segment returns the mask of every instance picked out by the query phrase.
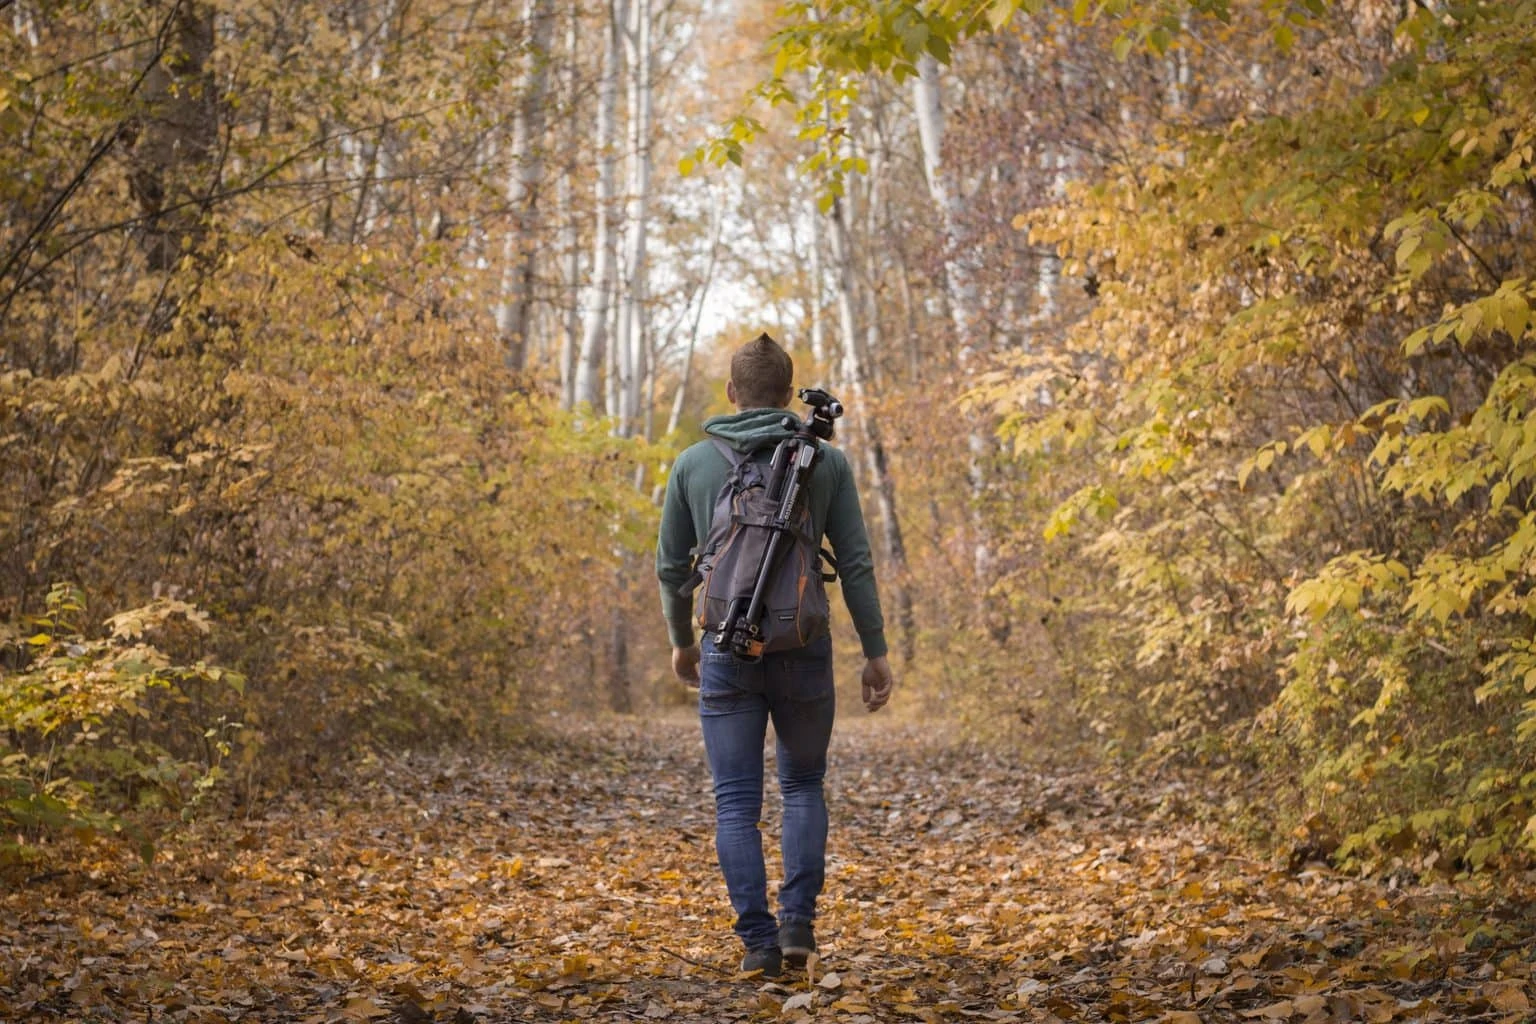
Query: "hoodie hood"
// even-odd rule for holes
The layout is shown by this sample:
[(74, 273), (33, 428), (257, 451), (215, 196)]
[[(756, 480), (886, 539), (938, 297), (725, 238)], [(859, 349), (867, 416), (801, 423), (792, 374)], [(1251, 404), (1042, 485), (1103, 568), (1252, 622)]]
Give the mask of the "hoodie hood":
[[(800, 426), (800, 419), (789, 410), (780, 408), (757, 408), (726, 415), (712, 417), (703, 422), (704, 433), (724, 441), (740, 452), (749, 453), (774, 445), (788, 437)], [(790, 422), (788, 428), (784, 424), (786, 419)]]

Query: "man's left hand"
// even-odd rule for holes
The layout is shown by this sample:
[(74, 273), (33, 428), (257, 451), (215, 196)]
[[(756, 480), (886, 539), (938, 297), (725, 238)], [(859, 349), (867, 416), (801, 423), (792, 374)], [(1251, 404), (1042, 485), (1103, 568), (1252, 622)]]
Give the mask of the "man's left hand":
[(685, 648), (674, 648), (672, 654), (672, 665), (674, 673), (684, 684), (692, 688), (697, 688), (700, 684), (699, 666), (701, 655), (700, 647), (696, 644)]

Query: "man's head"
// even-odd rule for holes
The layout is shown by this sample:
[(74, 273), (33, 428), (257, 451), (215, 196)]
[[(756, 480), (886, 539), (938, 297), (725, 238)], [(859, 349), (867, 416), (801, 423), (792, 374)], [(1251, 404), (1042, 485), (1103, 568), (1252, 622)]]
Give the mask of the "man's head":
[(765, 332), (739, 348), (732, 357), (730, 379), (727, 386), (727, 396), (739, 409), (788, 407), (792, 397), (793, 363), (788, 353)]

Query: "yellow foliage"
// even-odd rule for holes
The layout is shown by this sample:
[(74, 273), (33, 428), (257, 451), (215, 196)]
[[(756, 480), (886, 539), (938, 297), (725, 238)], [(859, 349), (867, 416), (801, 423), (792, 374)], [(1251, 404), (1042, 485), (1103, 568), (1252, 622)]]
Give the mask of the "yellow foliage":
[[(1018, 383), (988, 382), (986, 399), (1005, 410), (1013, 445), (1058, 503), (1046, 526), (1095, 569), (1074, 578), (1065, 621), (1094, 638), (1062, 644), (1092, 706), (1129, 736), (1142, 727), (1191, 750), (1223, 728), (1262, 722), (1280, 738), (1267, 770), (1302, 762), (1298, 816), (1329, 811), (1348, 829), (1427, 807), (1473, 808), (1418, 837), (1482, 864), (1514, 846), (1536, 800), (1536, 782), (1509, 769), (1529, 756), (1536, 729), (1522, 700), (1529, 667), (1520, 645), (1536, 625), (1531, 583), (1536, 545), (1531, 336), (1532, 164), (1534, 4), (1461, 7), (1453, 20), (1417, 12), (1403, 26), (1404, 63), (1354, 95), (1291, 94), (1293, 106), (1212, 129), (1188, 128), (1069, 190), (1065, 201), (1022, 219), (1033, 242), (1057, 248), (1070, 272), (1092, 274), (1096, 301), (1063, 342), (1022, 356)], [(1357, 795), (1349, 807), (1330, 805), (1325, 784), (1340, 781)], [(1365, 856), (1390, 827), (1348, 847)], [(1114, 513), (1099, 524), (1081, 513), (1088, 504)]]

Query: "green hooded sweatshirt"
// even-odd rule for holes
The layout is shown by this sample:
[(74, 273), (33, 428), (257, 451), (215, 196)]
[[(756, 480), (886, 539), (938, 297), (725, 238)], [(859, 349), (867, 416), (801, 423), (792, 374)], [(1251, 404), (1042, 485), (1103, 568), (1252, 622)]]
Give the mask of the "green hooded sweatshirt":
[[(726, 458), (709, 439), (694, 444), (678, 456), (668, 480), (659, 533), (656, 563), (663, 609), (673, 647), (690, 647), (695, 641), (691, 595), (679, 593), (692, 574), (695, 549), (707, 538), (714, 504), (731, 468)], [(805, 495), (815, 539), (828, 541), (836, 558), (844, 600), (850, 612), (866, 658), (883, 656), (887, 649), (868, 536), (850, 466), (841, 450), (823, 443), (822, 454), (812, 472)], [(704, 424), (705, 433), (766, 464), (778, 443), (794, 432), (783, 424), (786, 417), (797, 424), (794, 414), (780, 408), (758, 408), (710, 418)]]

